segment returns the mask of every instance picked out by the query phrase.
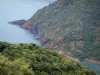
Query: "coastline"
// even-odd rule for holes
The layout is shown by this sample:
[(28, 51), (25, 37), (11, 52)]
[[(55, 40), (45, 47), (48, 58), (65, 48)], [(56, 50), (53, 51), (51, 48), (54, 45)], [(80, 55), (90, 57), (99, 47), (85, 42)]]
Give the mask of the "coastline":
[[(49, 42), (50, 40), (51, 42), (51, 39), (46, 37), (45, 36), (45, 32), (44, 34), (41, 30), (41, 32), (37, 30), (42, 29), (42, 28), (37, 25), (39, 24), (35, 24), (34, 26), (35, 26), (34, 30), (31, 29), (31, 25), (32, 25), (34, 24), (32, 22), (24, 20), (25, 19), (20, 19), (22, 20), (18, 20), (7, 22), (12, 25), (16, 25), (23, 29), (30, 31), (31, 34), (34, 34), (35, 39), (40, 41), (41, 46), (45, 46), (45, 44)], [(68, 55), (68, 53), (63, 50), (57, 51), (58, 54), (61, 54), (66, 57), (73, 60), (74, 61), (79, 63), (80, 61), (81, 63), (80, 59), (71, 57), (72, 56)], [(86, 58), (86, 59), (83, 60), (83, 62), (86, 62), (96, 64), (100, 64), (100, 61), (95, 60)]]

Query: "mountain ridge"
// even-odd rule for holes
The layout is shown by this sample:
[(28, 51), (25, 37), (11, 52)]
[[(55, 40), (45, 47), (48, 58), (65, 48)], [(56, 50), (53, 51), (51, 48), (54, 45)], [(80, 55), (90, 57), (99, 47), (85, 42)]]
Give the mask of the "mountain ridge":
[(100, 34), (99, 36), (100, 28), (100, 0), (65, 0), (58, 0), (48, 6), (46, 6), (43, 8), (37, 11), (27, 22), (22, 25), (22, 27), (29, 30), (32, 34), (36, 34), (37, 40), (38, 38), (41, 42), (42, 46), (44, 46), (48, 48), (49, 49), (58, 50), (65, 50), (65, 51), (70, 53), (70, 56), (77, 57), (82, 60), (90, 59), (95, 60), (96, 60), (100, 61), (100, 46), (99, 48), (100, 42)]
[[(59, 0), (53, 3), (48, 6), (44, 7), (44, 8), (37, 11), (35, 15), (28, 20), (28, 22), (30, 21), (33, 23), (29, 27), (33, 28), (29, 30), (34, 31), (34, 27), (37, 27), (34, 25), (38, 25), (41, 26), (39, 30), (38, 28), (38, 36), (39, 36), (41, 41), (43, 42), (49, 39), (52, 40), (48, 42), (50, 46), (54, 49), (59, 50), (64, 49), (64, 50), (66, 49), (64, 45), (66, 44), (70, 44), (67, 46), (71, 46), (71, 48), (70, 50), (76, 54), (77, 52), (80, 54), (76, 56), (81, 56), (81, 54), (85, 55), (84, 56), (79, 58), (84, 58), (88, 57), (94, 59), (97, 57), (96, 59), (99, 60), (100, 60), (99, 56), (98, 57), (94, 54), (95, 52), (92, 50), (96, 49), (98, 49), (97, 55), (99, 55), (100, 52), (99, 53), (99, 48), (95, 47), (98, 46), (99, 46), (99, 38), (100, 36), (98, 35), (100, 22), (100, 0), (67, 0)], [(59, 43), (59, 39), (62, 39), (63, 41), (63, 43)], [(90, 50), (91, 50), (90, 53), (85, 54), (85, 52), (86, 52)], [(61, 48), (55, 47), (53, 47), (54, 46), (61, 46)], [(48, 47), (48, 44), (44, 45), (44, 46)], [(42, 31), (40, 30), (41, 28), (42, 26)], [(88, 56), (93, 55), (90, 57)], [(76, 48), (74, 47), (77, 46)], [(81, 52), (82, 52), (84, 53), (80, 53)], [(40, 34), (42, 35), (39, 35)], [(73, 56), (73, 53), (72, 54)], [(88, 55), (89, 54), (91, 55)]]

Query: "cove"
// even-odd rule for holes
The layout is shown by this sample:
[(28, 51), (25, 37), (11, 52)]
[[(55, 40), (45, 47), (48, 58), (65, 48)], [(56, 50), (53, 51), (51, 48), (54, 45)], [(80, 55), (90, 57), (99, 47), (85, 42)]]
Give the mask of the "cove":
[[(23, 19), (27, 20), (28, 19), (39, 9), (43, 7), (48, 5), (54, 1), (55, 0), (0, 0), (0, 41), (4, 41), (12, 43), (33, 43), (39, 45), (40, 45), (40, 42), (33, 37), (35, 35), (33, 35), (29, 32), (14, 25), (11, 25), (6, 22), (17, 20)], [(100, 73), (100, 65), (88, 63), (86, 62), (81, 62), (80, 64), (84, 66), (86, 66), (92, 70), (98, 73)]]
[(39, 41), (36, 40), (30, 32), (26, 31), (25, 30), (13, 25), (8, 24), (8, 23), (6, 22), (20, 19), (24, 19), (26, 20), (30, 18), (37, 10), (45, 6), (46, 6), (54, 1), (55, 0), (45, 0), (47, 1), (43, 0), (0, 0), (0, 41), (5, 41), (11, 43), (33, 43), (38, 45), (40, 44)]

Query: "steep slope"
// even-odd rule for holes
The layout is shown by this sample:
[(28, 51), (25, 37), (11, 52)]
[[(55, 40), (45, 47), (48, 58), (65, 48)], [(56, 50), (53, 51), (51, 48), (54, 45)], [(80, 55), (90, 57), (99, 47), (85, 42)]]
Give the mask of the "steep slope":
[(70, 55), (73, 56), (79, 57), (81, 59), (93, 59), (100, 60), (100, 34), (99, 36), (100, 28), (100, 0), (59, 0), (37, 11), (27, 22), (22, 25), (23, 27), (29, 29), (32, 33), (37, 34), (38, 39), (40, 40), (42, 45), (50, 49), (60, 50), (64, 50), (68, 52), (69, 52)]
[(84, 67), (82, 67), (77, 63), (58, 54), (54, 51), (50, 51), (44, 48), (37, 46), (33, 44), (11, 44), (4, 42), (0, 42), (0, 75), (97, 75), (97, 74), (88, 69)]

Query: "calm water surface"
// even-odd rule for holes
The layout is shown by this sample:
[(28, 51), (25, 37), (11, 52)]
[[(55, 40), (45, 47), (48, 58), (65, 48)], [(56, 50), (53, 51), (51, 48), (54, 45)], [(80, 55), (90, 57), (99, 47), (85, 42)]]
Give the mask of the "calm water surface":
[(99, 74), (100, 74), (100, 65), (91, 63), (85, 62), (80, 62), (81, 65), (89, 68), (93, 71)]
[[(32, 34), (29, 33), (29, 32), (19, 28), (19, 27), (12, 25), (10, 25), (6, 22), (10, 21), (22, 19), (26, 19), (26, 20), (30, 18), (37, 10), (45, 6), (46, 6), (56, 0), (0, 0), (0, 41), (4, 41), (12, 43), (34, 43), (39, 45), (39, 41), (35, 40)], [(100, 73), (100, 65), (87, 63), (85, 62), (81, 62), (80, 64), (88, 67), (94, 71), (98, 73)]]
[(32, 43), (39, 44), (39, 41), (35, 40), (32, 34), (29, 33), (29, 32), (19, 28), (19, 27), (12, 25), (11, 25), (6, 22), (11, 21), (22, 19), (26, 19), (26, 20), (30, 18), (37, 10), (45, 6), (46, 6), (54, 1), (55, 0), (0, 0), (0, 41), (4, 41), (12, 43)]

